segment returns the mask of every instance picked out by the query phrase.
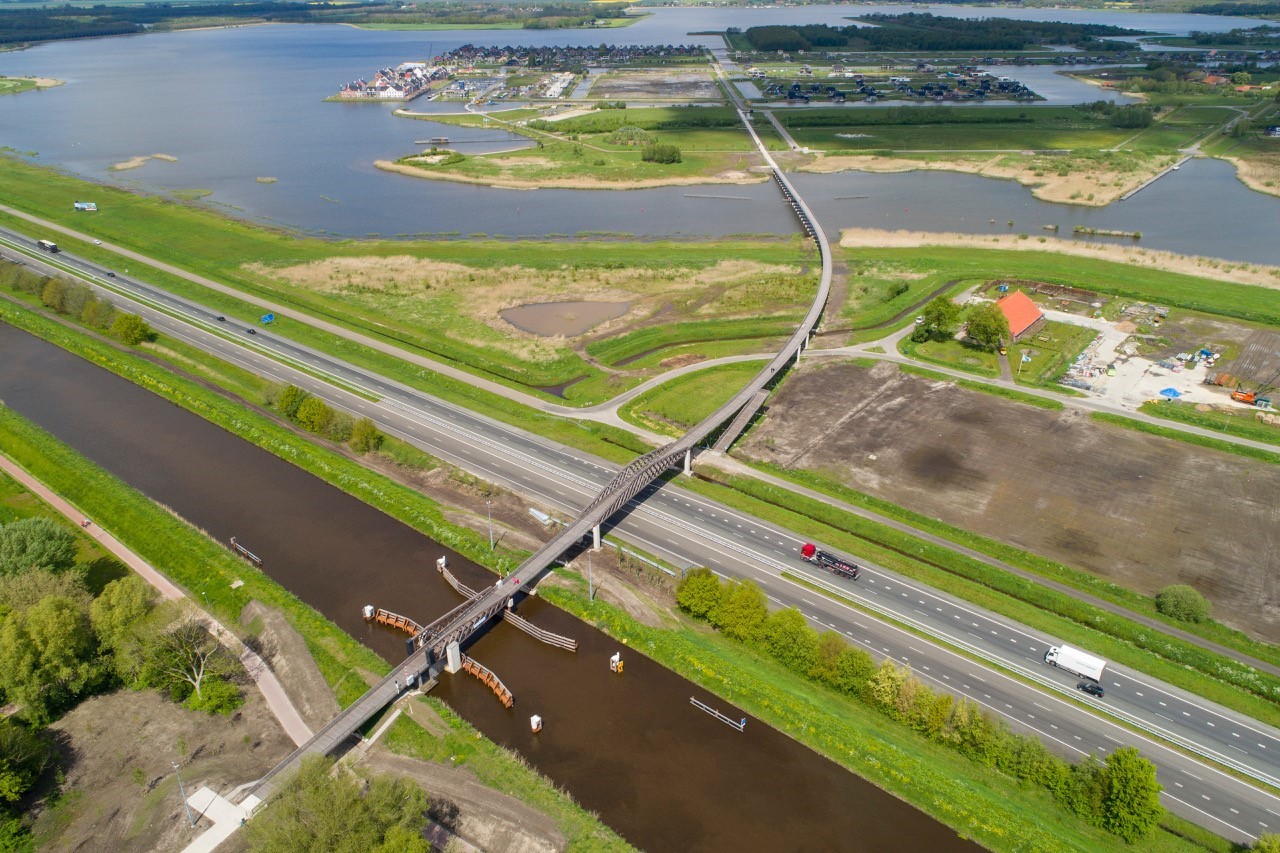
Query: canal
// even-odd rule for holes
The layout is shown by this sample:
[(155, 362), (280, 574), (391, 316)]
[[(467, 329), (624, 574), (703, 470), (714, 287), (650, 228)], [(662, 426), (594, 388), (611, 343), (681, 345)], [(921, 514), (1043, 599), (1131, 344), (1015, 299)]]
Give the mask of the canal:
[[(445, 676), (436, 693), (487, 736), (520, 752), (528, 761), (639, 848), (657, 851), (830, 850), (978, 850), (947, 827), (754, 719), (741, 734), (690, 706), (690, 695), (736, 713), (691, 683), (535, 597), (522, 605), (522, 614), (543, 627), (580, 640), (577, 655), (548, 647), (500, 622), (477, 642), (471, 653), (496, 671), (517, 697), (515, 710), (504, 709), (487, 689), (467, 675)], [(235, 535), (263, 558), (266, 574), (393, 663), (404, 655), (401, 638), (366, 627), (359, 612), (364, 604), (383, 606), (425, 623), (460, 602), (433, 567), (442, 553), (463, 580), (476, 586), (493, 580), (485, 571), (390, 517), (288, 463), (121, 378), (13, 327), (0, 323), (0, 401), (221, 542)], [(620, 678), (608, 671), (608, 656), (623, 651), (627, 673)], [(533, 712), (543, 716), (547, 727), (535, 738), (526, 721)]]

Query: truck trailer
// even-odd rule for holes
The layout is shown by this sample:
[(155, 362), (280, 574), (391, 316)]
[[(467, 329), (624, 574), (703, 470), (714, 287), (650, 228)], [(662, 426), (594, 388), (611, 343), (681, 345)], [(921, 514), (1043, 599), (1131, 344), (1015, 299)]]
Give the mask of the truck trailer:
[(1044, 657), (1045, 661), (1050, 664), (1080, 677), (1099, 682), (1103, 674), (1107, 661), (1066, 645), (1049, 648)]
[(801, 559), (819, 566), (841, 577), (851, 579), (857, 579), (860, 573), (860, 569), (856, 564), (820, 550), (813, 543), (806, 543), (800, 550)]

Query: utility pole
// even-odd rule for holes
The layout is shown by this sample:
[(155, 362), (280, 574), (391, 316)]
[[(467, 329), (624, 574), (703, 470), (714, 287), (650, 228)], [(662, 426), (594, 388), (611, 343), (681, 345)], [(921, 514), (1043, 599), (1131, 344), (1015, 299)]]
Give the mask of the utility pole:
[(488, 519), (488, 525), (490, 550), (493, 551), (495, 546), (492, 522), (491, 501), (487, 499), (486, 504)]
[(594, 601), (594, 591), (593, 576), (591, 552), (588, 552), (588, 569), (589, 591), (589, 601)]
[(172, 763), (178, 782), (183, 803), (190, 826), (194, 828), (196, 825), (196, 821), (192, 813), (185, 794), (185, 789), (182, 782), (179, 770), (179, 765), (176, 761)]

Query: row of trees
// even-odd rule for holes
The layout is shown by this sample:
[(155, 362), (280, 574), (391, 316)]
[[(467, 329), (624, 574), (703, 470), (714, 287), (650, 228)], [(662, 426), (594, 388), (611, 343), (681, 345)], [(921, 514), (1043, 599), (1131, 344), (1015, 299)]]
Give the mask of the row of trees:
[(88, 326), (106, 331), (131, 347), (154, 339), (155, 333), (140, 316), (119, 311), (111, 302), (98, 298), (91, 288), (77, 282), (68, 282), (58, 278), (39, 275), (16, 264), (6, 263), (0, 266), (0, 279), (10, 290), (38, 297), (43, 305), (56, 313), (74, 318)]
[(869, 14), (860, 17), (875, 27), (812, 25), (774, 25), (749, 28), (742, 34), (757, 51), (805, 51), (824, 48), (877, 51), (1020, 50), (1039, 44), (1075, 44), (1093, 50), (1122, 50), (1132, 46), (1125, 43), (1100, 41), (1097, 37), (1111, 35), (1133, 35), (1134, 31), (1106, 25), (1029, 21), (999, 18), (960, 19), (923, 13)]
[(933, 741), (950, 747), (983, 765), (1047, 789), (1065, 809), (1131, 843), (1148, 836), (1163, 814), (1154, 766), (1133, 748), (1116, 749), (1103, 763), (1091, 758), (1075, 766), (1049, 751), (1038, 738), (1012, 733), (1000, 719), (987, 714), (973, 701), (935, 692), (889, 658), (877, 665), (869, 654), (851, 646), (835, 631), (816, 632), (798, 610), (789, 607), (769, 614), (763, 592), (752, 581), (724, 583), (707, 569), (694, 569), (678, 584), (676, 603), (691, 615), (708, 621), (727, 636), (763, 651), (795, 673), (868, 704)]
[(337, 411), (320, 399), (293, 385), (282, 386), (268, 390), (266, 402), (287, 418), (309, 431), (326, 437), (337, 442), (346, 442), (355, 452), (363, 453), (377, 450), (385, 438), (369, 418), (354, 419), (346, 413)]

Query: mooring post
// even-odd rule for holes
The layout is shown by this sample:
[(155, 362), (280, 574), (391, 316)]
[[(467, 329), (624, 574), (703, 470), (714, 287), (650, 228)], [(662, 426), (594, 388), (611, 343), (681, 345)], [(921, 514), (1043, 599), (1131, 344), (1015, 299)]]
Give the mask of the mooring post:
[(597, 525), (592, 528), (593, 546), (593, 550), (599, 551), (601, 547), (601, 535), (600, 526)]

